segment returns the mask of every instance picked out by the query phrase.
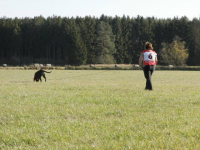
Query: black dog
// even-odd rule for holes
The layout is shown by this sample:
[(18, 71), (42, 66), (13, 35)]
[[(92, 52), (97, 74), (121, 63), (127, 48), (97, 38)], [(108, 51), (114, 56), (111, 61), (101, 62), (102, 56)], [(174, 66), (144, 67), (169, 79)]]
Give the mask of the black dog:
[(33, 80), (37, 82), (40, 80), (42, 82), (41, 76), (42, 78), (42, 75), (45, 79), (45, 83), (46, 82), (45, 71), (46, 73), (50, 73), (52, 72), (48, 72), (41, 69), (42, 70), (37, 71), (34, 76), (34, 79)]

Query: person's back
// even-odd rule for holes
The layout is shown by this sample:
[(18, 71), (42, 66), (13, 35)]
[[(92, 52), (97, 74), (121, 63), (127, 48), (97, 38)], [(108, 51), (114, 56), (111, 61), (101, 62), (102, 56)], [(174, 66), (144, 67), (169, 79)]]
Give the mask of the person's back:
[(158, 62), (154, 60), (156, 60), (156, 56), (157, 56), (156, 52), (152, 50), (146, 50), (142, 52), (144, 57), (144, 61), (143, 59), (144, 65), (156, 65), (157, 63)]

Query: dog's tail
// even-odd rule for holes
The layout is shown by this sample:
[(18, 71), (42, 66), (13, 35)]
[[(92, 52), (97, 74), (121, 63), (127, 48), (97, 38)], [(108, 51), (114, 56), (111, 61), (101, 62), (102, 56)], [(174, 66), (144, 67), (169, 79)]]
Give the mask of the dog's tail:
[(51, 70), (50, 72), (46, 71), (43, 71), (47, 73), (51, 73)]

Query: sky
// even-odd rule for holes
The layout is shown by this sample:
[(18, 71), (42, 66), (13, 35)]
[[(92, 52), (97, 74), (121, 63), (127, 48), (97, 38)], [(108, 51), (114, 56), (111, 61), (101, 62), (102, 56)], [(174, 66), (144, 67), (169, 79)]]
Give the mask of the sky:
[(191, 21), (194, 17), (199, 19), (200, 15), (200, 0), (0, 0), (0, 18), (4, 17), (13, 18), (17, 17), (20, 18), (24, 18), (26, 17), (33, 18), (40, 15), (46, 18), (53, 16), (70, 17), (74, 17), (78, 16), (81, 17), (90, 16), (95, 17), (99, 17), (103, 14), (107, 16), (115, 17), (116, 15), (122, 17), (123, 15), (135, 18), (138, 15), (145, 17), (154, 17), (160, 19), (172, 18), (176, 17), (180, 18), (183, 16), (187, 16)]

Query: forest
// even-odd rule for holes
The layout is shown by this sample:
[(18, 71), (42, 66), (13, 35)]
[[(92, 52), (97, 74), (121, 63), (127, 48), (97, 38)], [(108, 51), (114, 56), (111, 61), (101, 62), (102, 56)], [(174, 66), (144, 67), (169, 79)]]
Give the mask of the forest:
[(160, 19), (152, 17), (145, 18), (141, 16), (132, 17), (126, 16), (121, 17), (117, 16), (113, 17), (107, 16), (102, 14), (99, 18), (90, 16), (70, 18), (68, 17), (53, 16), (46, 18), (42, 16), (37, 16), (33, 18), (10, 18), (4, 17), (0, 18), (0, 64), (6, 64), (14, 66), (18, 66), (29, 65), (34, 63), (60, 65), (106, 64), (137, 64), (140, 55), (144, 48), (144, 44), (148, 41), (152, 43), (155, 51), (157, 52), (160, 65), (176, 65), (176, 59), (170, 62), (171, 57), (177, 58), (180, 54), (173, 51), (170, 47), (171, 44), (178, 39), (178, 43), (183, 43), (179, 47), (185, 50), (184, 53), (185, 60), (181, 65), (195, 66), (200, 65), (200, 20), (196, 18), (189, 20), (186, 16), (179, 18), (177, 17), (165, 19)]

